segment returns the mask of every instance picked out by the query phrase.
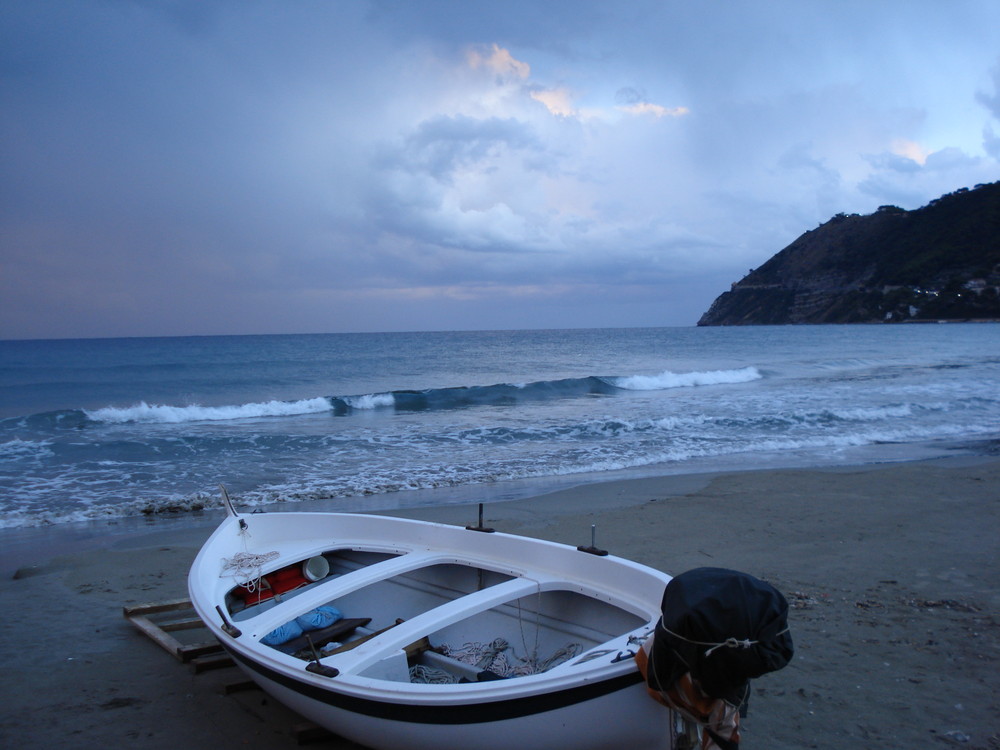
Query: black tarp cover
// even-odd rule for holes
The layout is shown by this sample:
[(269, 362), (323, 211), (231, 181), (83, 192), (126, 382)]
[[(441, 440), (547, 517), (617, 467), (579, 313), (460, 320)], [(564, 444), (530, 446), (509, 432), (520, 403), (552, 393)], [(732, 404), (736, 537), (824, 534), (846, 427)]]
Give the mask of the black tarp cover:
[(749, 680), (784, 667), (792, 658), (793, 646), (787, 623), (788, 604), (784, 596), (771, 585), (748, 574), (726, 569), (705, 567), (691, 570), (673, 578), (666, 587), (662, 602), (662, 616), (656, 628), (649, 660), (647, 682), (651, 688), (665, 693), (683, 673), (690, 672), (705, 693), (739, 707), (747, 697)]

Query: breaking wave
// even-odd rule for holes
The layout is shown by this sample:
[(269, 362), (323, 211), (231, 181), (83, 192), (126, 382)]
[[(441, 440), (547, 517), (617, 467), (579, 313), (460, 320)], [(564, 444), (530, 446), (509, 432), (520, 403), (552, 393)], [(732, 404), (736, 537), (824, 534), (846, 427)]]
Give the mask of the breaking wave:
[(756, 367), (746, 367), (741, 369), (698, 372), (678, 373), (666, 371), (654, 376), (637, 375), (612, 379), (613, 384), (619, 388), (630, 390), (663, 390), (672, 388), (743, 383), (761, 379), (762, 375)]
[(329, 412), (338, 416), (383, 409), (405, 412), (437, 411), (484, 406), (511, 406), (532, 402), (577, 398), (596, 395), (610, 396), (627, 391), (649, 391), (702, 386), (746, 383), (763, 377), (756, 367), (738, 369), (680, 373), (665, 371), (656, 375), (596, 376), (539, 381), (522, 384), (506, 383), (482, 386), (461, 386), (420, 390), (406, 390), (345, 396), (318, 397), (293, 401), (276, 400), (238, 405), (210, 406), (195, 405), (179, 406), (140, 403), (127, 407), (108, 407), (81, 412), (90, 421), (109, 424), (138, 423), (155, 423), (172, 424), (188, 422), (219, 421), (296, 416)]
[(112, 424), (141, 422), (146, 423), (177, 423), (203, 421), (223, 421), (252, 418), (282, 416), (295, 416), (322, 412), (331, 410), (330, 401), (324, 397), (297, 401), (271, 401), (263, 403), (252, 403), (235, 406), (209, 406), (191, 405), (187, 406), (151, 405), (144, 402), (125, 408), (107, 407), (91, 411), (85, 409), (84, 414), (92, 421)]

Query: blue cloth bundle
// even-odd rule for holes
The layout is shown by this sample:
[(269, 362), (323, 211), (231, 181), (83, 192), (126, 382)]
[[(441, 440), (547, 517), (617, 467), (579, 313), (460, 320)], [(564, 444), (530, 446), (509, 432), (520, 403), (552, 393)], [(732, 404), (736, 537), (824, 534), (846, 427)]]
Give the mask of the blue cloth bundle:
[(303, 630), (296, 620), (292, 620), (277, 628), (261, 638), (261, 642), (270, 646), (278, 646), (303, 634)]
[(297, 617), (295, 621), (303, 631), (310, 631), (326, 627), (340, 620), (343, 616), (341, 612), (332, 606), (324, 605), (302, 615)]
[(343, 618), (342, 612), (331, 606), (323, 605), (296, 618), (273, 630), (262, 638), (260, 642), (270, 646), (278, 646), (300, 636), (305, 632), (312, 631), (329, 626)]

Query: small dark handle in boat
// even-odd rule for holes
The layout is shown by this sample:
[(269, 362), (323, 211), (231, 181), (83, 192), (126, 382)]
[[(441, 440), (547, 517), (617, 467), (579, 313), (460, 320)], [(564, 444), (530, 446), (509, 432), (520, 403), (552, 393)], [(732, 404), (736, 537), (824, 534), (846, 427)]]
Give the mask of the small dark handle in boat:
[(339, 670), (335, 668), (315, 662), (310, 662), (305, 667), (306, 671), (326, 677), (331, 678), (337, 677), (339, 674)]
[(337, 677), (340, 674), (338, 669), (324, 665), (320, 663), (320, 658), (312, 639), (310, 635), (306, 632), (305, 636), (314, 657), (314, 661), (309, 663), (306, 667), (306, 670), (312, 673), (331, 678)]
[(234, 638), (237, 638), (241, 636), (241, 631), (229, 622), (223, 612), (220, 606), (217, 604), (215, 608), (222, 621), (222, 630), (227, 634)]
[(617, 655), (611, 660), (611, 663), (616, 663), (627, 660), (635, 658), (636, 654), (633, 650), (629, 650), (625, 652), (619, 651)]

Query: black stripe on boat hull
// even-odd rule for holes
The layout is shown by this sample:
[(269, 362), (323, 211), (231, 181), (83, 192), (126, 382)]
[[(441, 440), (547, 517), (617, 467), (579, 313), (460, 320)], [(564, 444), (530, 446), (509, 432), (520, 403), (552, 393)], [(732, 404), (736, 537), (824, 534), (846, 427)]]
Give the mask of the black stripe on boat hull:
[(641, 682), (642, 678), (638, 670), (610, 679), (557, 691), (510, 699), (470, 704), (453, 704), (434, 706), (394, 703), (346, 695), (336, 691), (300, 681), (295, 678), (266, 666), (232, 649), (226, 648), (233, 658), (255, 673), (311, 699), (354, 713), (390, 720), (423, 724), (469, 724), (508, 720), (559, 709), (616, 692)]

